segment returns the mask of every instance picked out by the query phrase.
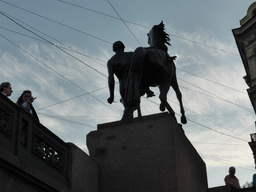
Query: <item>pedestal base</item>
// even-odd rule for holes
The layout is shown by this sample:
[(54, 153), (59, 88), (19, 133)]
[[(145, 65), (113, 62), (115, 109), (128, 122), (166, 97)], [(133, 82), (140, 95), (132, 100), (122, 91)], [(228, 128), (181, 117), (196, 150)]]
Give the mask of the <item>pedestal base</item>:
[(168, 113), (161, 113), (161, 114), (146, 116), (139, 118), (132, 119), (129, 121), (121, 121), (105, 124), (98, 125), (98, 131), (90, 132), (87, 136), (87, 144), (89, 151), (91, 157), (99, 163), (99, 191), (109, 192), (120, 191), (124, 192), (129, 191), (135, 192), (148, 191), (154, 191), (159, 192), (163, 191), (170, 192), (206, 192), (208, 187), (207, 182), (206, 168), (205, 164), (185, 135), (181, 125), (177, 123)]

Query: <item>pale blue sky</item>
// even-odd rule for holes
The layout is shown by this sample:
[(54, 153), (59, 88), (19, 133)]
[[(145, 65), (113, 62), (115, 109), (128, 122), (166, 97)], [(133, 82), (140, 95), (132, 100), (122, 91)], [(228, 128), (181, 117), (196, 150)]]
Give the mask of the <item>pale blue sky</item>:
[[(255, 115), (246, 92), (247, 87), (243, 79), (245, 72), (231, 29), (240, 27), (239, 21), (246, 15), (248, 7), (255, 1), (247, 0), (195, 0), (191, 1), (179, 0), (136, 0), (132, 1), (118, 0), (91, 0), (87, 1), (79, 0), (22, 0), (0, 0), (0, 11), (7, 16), (1, 14), (0, 35), (0, 61), (1, 65), (0, 74), (1, 81), (11, 81), (14, 92), (10, 99), (15, 102), (23, 90), (30, 89), (37, 98), (34, 103), (40, 119), (44, 125), (66, 142), (73, 142), (87, 152), (86, 135), (91, 131), (96, 130), (98, 124), (120, 120), (123, 109), (122, 105), (117, 102), (110, 105), (106, 102), (109, 95), (107, 85), (107, 73), (106, 62), (113, 55), (112, 43), (120, 39), (125, 45), (127, 51), (132, 51), (140, 45), (147, 46), (147, 33), (153, 25), (158, 24), (163, 20), (166, 26), (166, 32), (170, 34), (172, 45), (169, 49), (169, 54), (178, 56), (176, 62), (178, 80), (183, 96), (186, 113), (189, 120), (183, 127), (187, 136), (206, 163), (209, 187), (224, 185), (224, 178), (228, 173), (229, 166), (235, 166), (237, 170), (237, 175), (242, 186), (246, 181), (251, 181), (254, 170), (254, 163), (252, 153), (247, 143), (250, 139), (249, 134), (255, 131)], [(160, 103), (156, 96), (149, 101), (142, 98), (142, 113), (146, 115), (160, 112), (157, 105), (152, 102)], [(179, 109), (174, 92), (170, 89), (168, 98), (179, 118)], [(45, 39), (64, 48), (70, 55), (65, 53), (49, 43), (44, 43)], [(115, 102), (120, 99), (117, 84)], [(22, 25), (25, 29), (13, 22), (10, 18)], [(158, 88), (152, 88), (158, 96)]]

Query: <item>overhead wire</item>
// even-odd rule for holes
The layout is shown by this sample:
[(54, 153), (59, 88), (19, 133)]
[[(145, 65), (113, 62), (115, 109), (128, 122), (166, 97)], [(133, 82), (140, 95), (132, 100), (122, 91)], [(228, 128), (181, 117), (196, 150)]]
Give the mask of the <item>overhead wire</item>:
[[(218, 85), (225, 87), (238, 92), (242, 93), (246, 94), (245, 93), (235, 89), (222, 84), (216, 82), (206, 78), (200, 76), (184, 70), (177, 68), (179, 70), (192, 75), (200, 78), (211, 82)], [(63, 49), (64, 49), (77, 53), (86, 57), (98, 60), (105, 63), (108, 61), (104, 61), (97, 58), (95, 58), (91, 56), (86, 55), (78, 51), (71, 48), (71, 49), (68, 49), (64, 47), (58, 46)], [(0, 27), (1, 28), (9, 31), (15, 33), (31, 38), (46, 43), (50, 44), (50, 43), (44, 40), (38, 39), (21, 33), (17, 32), (14, 31), (3, 27)], [(55, 39), (46, 34), (41, 32), (42, 31), (37, 30), (34, 28), (19, 20), (9, 15), (7, 16), (9, 16), (28, 26), (37, 31), (41, 33), (58, 42), (66, 46), (66, 45)], [(102, 64), (96, 61), (94, 62), (96, 62), (102, 66), (106, 67), (106, 65), (102, 65)], [(202, 94), (206, 94), (204, 93), (202, 93), (198, 92), (198, 93)], [(187, 88), (183, 87), (183, 88), (188, 89), (190, 88)], [(67, 46), (68, 47), (70, 48), (71, 47)], [(193, 90), (193, 91), (197, 92), (194, 90)], [(208, 96), (210, 96), (209, 94)]]
[[(209, 92), (208, 93), (210, 94), (200, 92), (189, 88), (182, 86), (178, 86), (181, 88), (185, 89), (198, 93), (202, 95), (206, 95), (205, 96), (220, 100), (224, 101), (225, 102), (229, 103), (238, 107), (245, 110), (246, 111), (251, 113), (254, 114), (253, 109), (251, 109), (247, 107), (234, 103), (224, 99), (221, 97), (216, 95)], [(206, 90), (199, 87), (196, 88), (203, 90), (204, 91)], [(194, 86), (196, 85), (192, 84), (190, 85), (194, 85)]]
[[(226, 136), (236, 139), (243, 141), (246, 141), (247, 143), (247, 140), (234, 136), (233, 136), (229, 134), (224, 133), (220, 131), (214, 129), (208, 126), (204, 125), (200, 123), (196, 123), (198, 122), (192, 120), (189, 118), (187, 118), (187, 120), (196, 124), (202, 127), (210, 130), (220, 134)], [(155, 104), (157, 105), (159, 104), (147, 98), (147, 100), (151, 101), (150, 102)], [(175, 114), (180, 116), (180, 114), (176, 113)], [(206, 119), (208, 119), (204, 117), (200, 115), (202, 117)], [(240, 134), (239, 136), (241, 136)]]
[[(70, 47), (53, 38), (46, 34), (41, 32), (42, 31), (37, 30), (39, 32), (60, 43), (68, 47), (68, 48), (59, 46), (60, 48), (68, 50), (72, 52), (77, 53), (86, 57), (93, 59), (93, 61), (99, 64), (104, 67), (106, 67), (106, 65), (104, 65), (94, 60), (97, 60), (105, 63), (108, 61), (104, 61), (100, 59), (90, 56), (73, 49), (74, 48), (68, 49)], [(223, 84), (218, 83), (214, 81), (200, 76), (184, 70), (177, 68), (179, 70), (197, 77), (208, 81), (213, 83), (230, 89), (234, 91), (235, 91), (246, 94), (244, 92), (237, 90), (231, 87), (229, 87)], [(2, 29), (18, 34), (35, 40), (50, 44), (50, 43), (44, 40), (38, 39), (31, 36), (26, 35), (9, 29), (2, 27), (0, 27)], [(216, 97), (214, 97), (208, 94), (200, 92), (190, 89), (186, 87), (180, 86), (181, 87), (185, 89), (187, 89), (196, 92), (200, 94), (206, 95), (210, 97), (216, 98), (217, 99), (221, 99), (215, 96)], [(36, 30), (35, 28), (34, 28), (19, 20), (17, 21), (21, 22), (26, 25)], [(7, 15), (15, 19), (17, 18), (12, 17), (13, 16)]]
[(193, 123), (205, 128), (220, 134), (222, 135), (229, 136), (229, 137), (237, 139), (242, 141), (249, 142), (247, 140), (236, 137), (225, 133), (219, 131), (209, 127), (197, 122), (192, 120), (188, 118), (187, 119), (188, 121), (193, 122)]
[[(188, 107), (184, 107), (186, 111), (187, 111), (187, 110), (192, 112), (192, 113), (196, 114), (206, 120), (215, 124), (216, 125), (221, 127), (241, 137), (241, 134), (234, 132), (234, 131), (223, 126), (210, 119), (205, 117), (205, 116), (198, 113), (192, 110), (187, 108)], [(204, 95), (210, 97), (217, 99), (221, 99), (215, 96), (212, 96), (205, 93), (203, 93), (190, 89), (188, 90), (194, 91), (196, 92)], [(151, 98), (147, 98), (147, 100), (153, 103), (158, 104), (156, 103), (151, 100), (149, 99)], [(181, 105), (173, 101), (172, 102), (178, 105)], [(237, 105), (233, 103), (231, 103), (234, 105)], [(168, 99), (167, 99), (168, 101), (170, 100)], [(182, 87), (181, 85), (180, 87)], [(243, 138), (245, 138), (244, 136)]]
[(2, 11), (0, 11), (0, 15), (1, 14), (12, 21), (19, 26), (33, 34), (49, 43), (50, 44), (59, 49), (63, 52), (75, 59), (82, 63), (93, 70), (106, 77), (107, 77), (107, 76), (96, 69), (92, 67), (76, 57), (69, 53), (64, 50), (55, 44), (48, 40), (42, 37), (29, 29), (25, 27), (16, 21), (12, 18), (7, 15), (7, 14)]
[[(9, 3), (3, 0), (0, 0), (0, 2), (2, 2), (11, 6), (13, 6), (17, 8), (27, 12), (33, 14), (37, 16), (48, 20), (52, 22), (54, 22), (61, 25), (74, 30), (81, 33), (97, 39), (107, 43), (112, 44), (112, 43), (95, 36), (92, 35), (84, 32), (82, 31), (69, 26), (53, 20), (28, 10), (20, 7), (16, 5)], [(240, 56), (239, 55), (228, 51), (211, 46), (198, 42), (185, 38), (172, 34), (168, 34), (171, 36), (178, 38), (182, 40), (188, 41), (196, 44), (210, 48), (223, 52), (231, 54), (236, 56)], [(89, 9), (81, 6), (77, 6), (77, 4), (76, 7), (83, 8), (83, 9), (92, 11), (96, 13), (99, 13), (105, 16), (107, 16), (117, 19), (121, 20), (119, 18), (102, 13), (98, 11), (93, 11), (95, 10)], [(125, 20), (123, 21), (136, 25), (146, 28), (150, 29), (150, 27), (145, 26), (132, 22)], [(69, 3), (62, 0), (58, 0), (56, 1), (64, 2), (67, 4), (75, 6), (74, 4)]]
[(211, 159), (212, 160), (214, 160), (220, 162), (224, 162), (229, 165), (230, 165), (231, 162), (234, 163), (235, 163), (236, 167), (241, 167), (239, 168), (255, 172), (254, 170), (243, 167), (240, 166), (244, 166), (248, 167), (250, 165), (240, 164), (242, 163), (237, 164), (237, 162), (232, 161), (230, 159), (226, 159), (216, 158), (218, 157), (214, 156), (215, 157), (207, 155), (200, 153), (199, 152), (200, 156)]
[[(213, 47), (210, 47), (215, 49), (221, 51), (223, 51), (223, 50), (218, 49)], [(68, 120), (70, 122), (79, 124), (80, 123), (70, 121)], [(83, 125), (88, 126), (85, 124), (81, 123), (81, 125)], [(204, 157), (209, 158), (207, 156), (203, 155)], [(234, 53), (227, 52), (227, 53), (233, 54)], [(201, 44), (197, 42), (196, 42), (194, 43)], [(218, 84), (219, 83), (213, 82), (214, 83)], [(65, 120), (65, 121), (67, 120), (63, 119), (61, 120)], [(208, 79), (204, 79), (207, 80), (208, 80)], [(230, 88), (230, 87), (226, 87), (229, 88)], [(94, 128), (96, 127), (91, 127)], [(206, 46), (205, 44), (204, 46)], [(227, 51), (225, 51), (223, 52), (225, 52)], [(236, 89), (235, 91), (237, 91)], [(181, 69), (181, 71), (182, 71), (182, 70)], [(185, 71), (184, 70), (184, 72), (185, 72)], [(200, 78), (200, 77), (199, 76), (199, 78)], [(209, 81), (210, 81), (211, 80), (209, 80)], [(221, 84), (220, 83), (220, 85), (221, 85)], [(233, 88), (231, 88), (231, 89), (232, 89)], [(47, 116), (47, 115), (46, 114), (46, 116)], [(49, 115), (49, 117), (50, 117), (50, 116)], [(243, 168), (243, 167), (242, 166), (242, 168)], [(248, 170), (249, 170), (249, 169), (248, 168)]]
[[(53, 20), (45, 17), (33, 12), (28, 10), (12, 4), (2, 0), (0, 0), (0, 2), (2, 2), (10, 5), (20, 9), (36, 15), (43, 18), (67, 27), (77, 31), (81, 32), (81, 31), (74, 28)], [(235, 89), (224, 85), (208, 79), (202, 77), (186, 71), (181, 69), (177, 68), (179, 70), (190, 74), (211, 82), (219, 85), (224, 86), (228, 88), (239, 92), (242, 92)], [(110, 2), (108, 1), (112, 7), (116, 12), (119, 16), (121, 18), (118, 18), (124, 22), (125, 23), (130, 21), (123, 20), (119, 14), (117, 12)], [(62, 0), (56, 0), (62, 2), (63, 2), (70, 5), (76, 6), (75, 4), (69, 3)], [(94, 36), (90, 35), (92, 37), (103, 41), (104, 42), (108, 42), (106, 41), (101, 39)], [(87, 9), (86, 8), (81, 6), (77, 6), (77, 7), (86, 9), (86, 10), (88, 10), (92, 11), (94, 10), (88, 9)], [(192, 42), (202, 45), (206, 46), (206, 45), (193, 41)], [(223, 51), (227, 52), (228, 51), (217, 49), (219, 48), (215, 48), (216, 50)], [(150, 28), (145, 26), (139, 25), (146, 28)], [(207, 47), (213, 48), (215, 47), (208, 46)], [(187, 39), (183, 39), (185, 40), (192, 41), (188, 39)], [(108, 15), (104, 14), (102, 14), (106, 16)], [(87, 35), (88, 35), (88, 33), (84, 33)], [(133, 36), (135, 35), (131, 32), (133, 35)], [(127, 28), (129, 29), (128, 25)], [(101, 12), (96, 12), (99, 13)], [(116, 18), (115, 16), (114, 18)], [(133, 24), (135, 24), (134, 22)], [(110, 43), (109, 41), (108, 43)]]
[(72, 98), (70, 98), (66, 100), (55, 103), (41, 108), (37, 109), (37, 111), (41, 111), (40, 110), (48, 108), (54, 106), (61, 104), (65, 102), (70, 101), (76, 99), (80, 97), (82, 97), (86, 95), (90, 94), (94, 92), (96, 92), (100, 90), (107, 88), (105, 87), (101, 88), (100, 88), (96, 90), (89, 92), (87, 92), (84, 94), (79, 95)]
[[(87, 55), (76, 50), (71, 47), (66, 45), (55, 39), (49, 36), (49, 37), (50, 38), (62, 44), (67, 47), (64, 47), (57, 45), (61, 48), (69, 51), (75, 53), (79, 54), (88, 58), (95, 62), (104, 67), (105, 67), (107, 66), (100, 63), (101, 62), (107, 63), (106, 62), (106, 61), (96, 58), (92, 56)], [(51, 44), (50, 43), (44, 40), (33, 37), (16, 31), (10, 30), (12, 29), (8, 29), (4, 27), (1, 27), (0, 25), (0, 29), (3, 29), (10, 32), (15, 33), (19, 35), (33, 39), (47, 44)], [(48, 35), (46, 34), (41, 32), (41, 33), (46, 35), (47, 37)], [(17, 20), (16, 18), (15, 18), (11, 16), (13, 18)], [(19, 22), (23, 22), (19, 20), (18, 20)], [(24, 23), (25, 25), (30, 26), (28, 25)], [(32, 29), (36, 30), (35, 28)], [(31, 25), (30, 27), (32, 28)], [(38, 31), (40, 32), (39, 29)]]
[(251, 109), (241, 105), (237, 104), (234, 103), (222, 98), (222, 97), (219, 96), (204, 89), (189, 82), (182, 79), (178, 78), (179, 80), (184, 82), (195, 87), (200, 89), (216, 97), (220, 99), (236, 106), (247, 111), (251, 113), (254, 113)]
[[(49, 41), (44, 39), (44, 41), (49, 42), (47, 43), (54, 44), (50, 42)], [(34, 34), (40, 37), (40, 36), (36, 34), (33, 32), (32, 33)], [(12, 19), (7, 16), (7, 17), (13, 21)], [(14, 21), (17, 25), (19, 23), (17, 23)], [(20, 23), (19, 26), (21, 26)], [(24, 28), (23, 25), (22, 27)], [(1, 12), (0, 11), (0, 13), (1, 13)], [(3, 13), (2, 12), (2, 14), (3, 14)], [(26, 28), (25, 27), (25, 29), (26, 29)], [(30, 30), (30, 32), (31, 32), (31, 31)], [(55, 44), (55, 46), (56, 46), (56, 45)], [(58, 46), (58, 48), (59, 48), (59, 47)], [(84, 62), (83, 61), (83, 63), (84, 63)], [(94, 68), (93, 67), (93, 69), (94, 69)], [(184, 80), (183, 79), (183, 81), (184, 81)], [(188, 83), (188, 82), (187, 81), (187, 83)], [(201, 89), (201, 88), (200, 87), (200, 89)], [(215, 96), (216, 96), (216, 95), (215, 94)], [(235, 105), (236, 105), (236, 104), (235, 103)]]
[(225, 87), (234, 91), (239, 92), (245, 94), (247, 94), (243, 92), (233, 88), (220, 83), (214, 81), (209, 79), (195, 74), (181, 69), (176, 67), (177, 70), (181, 71), (186, 73), (197, 77), (205, 80), (218, 85)]
[[(46, 34), (38, 30), (37, 30), (29, 25), (9, 15), (7, 15), (13, 18), (39, 32), (60, 43), (68, 47), (67, 48), (59, 46), (60, 47), (63, 49), (65, 49), (75, 53), (77, 53), (86, 57), (94, 59), (93, 60), (93, 61), (97, 60), (105, 63), (108, 61), (104, 61), (100, 59), (90, 56), (73, 49), (74, 48), (69, 49), (70, 47), (62, 43), (54, 38), (53, 38)], [(208, 81), (221, 86), (225, 87), (234, 91), (236, 91), (245, 94), (244, 92), (238, 90), (233, 88), (220, 83), (214, 81), (203, 77), (187, 71), (177, 68), (177, 69), (181, 71), (197, 77)], [(46, 43), (50, 44), (49, 42), (26, 35), (12, 30), (2, 27), (0, 27), (1, 28), (8, 31), (24, 36), (40, 41)], [(97, 62), (99, 64), (102, 66), (106, 67), (106, 65), (102, 65), (101, 63)], [(206, 93), (202, 93), (198, 92), (201, 94), (205, 94)], [(188, 89), (190, 88), (187, 88), (183, 87), (183, 88)], [(193, 91), (197, 92), (194, 90), (193, 90)], [(182, 87), (181, 85), (180, 87)], [(210, 96), (209, 94), (208, 96)]]
[(109, 44), (113, 44), (110, 42), (105, 40), (90, 34), (77, 29), (69, 26), (62, 23), (49, 18), (43, 16), (28, 10), (15, 5), (2, 0), (0, 0), (0, 2), (2, 2), (15, 7), (22, 10), (37, 16), (43, 18), (47, 20), (55, 23), (68, 28), (76, 31), (83, 34), (99, 40)]
[(66, 121), (67, 122), (76, 124), (84, 126), (95, 129), (96, 127), (97, 126), (93, 126), (83, 123), (79, 122), (66, 119), (63, 118), (58, 116), (54, 116), (40, 112), (38, 114), (52, 118), (58, 119), (62, 121)]
[[(0, 35), (1, 36), (5, 39), (10, 42), (17, 47), (25, 52), (45, 66), (53, 71), (59, 75), (63, 78), (65, 79), (75, 86), (79, 88), (90, 95), (92, 97), (98, 101), (112, 110), (120, 114), (120, 113), (110, 107), (88, 92), (79, 86), (77, 85), (73, 82), (58, 72), (41, 61), (23, 49), (2, 35)], [(107, 77), (107, 76), (90, 66), (85, 63), (79, 59), (70, 54), (53, 43), (42, 37), (30, 30), (20, 24), (1, 11), (0, 10), (0, 14), (4, 15), (6, 17), (24, 29), (27, 30), (35, 35), (40, 38), (44, 40), (52, 45), (53, 45), (70, 56), (77, 60), (81, 62), (90, 68), (103, 75)]]
[[(66, 48), (59, 46), (61, 48), (74, 52), (89, 58), (96, 62), (97, 63), (101, 65), (103, 65), (96, 61), (94, 60), (96, 60), (104, 62), (106, 62), (96, 58), (94, 58), (78, 51), (71, 47), (61, 42), (55, 38), (54, 38), (39, 30), (38, 30), (30, 25), (12, 16), (11, 15), (4, 12), (2, 13), (4, 13), (9, 17), (17, 21), (18, 21), (23, 24), (38, 32), (55, 41), (62, 45), (63, 45), (68, 48)], [(8, 30), (12, 32), (17, 33), (21, 35), (25, 36), (38, 40), (40, 40), (32, 37), (31, 37), (21, 33), (19, 33), (9, 29), (1, 27), (3, 29)], [(52, 44), (49, 41), (41, 40), (40, 41), (50, 44)]]
[[(92, 60), (102, 66), (106, 67), (106, 65), (104, 65), (94, 60), (96, 60), (107, 63), (106, 62), (108, 61), (104, 61), (100, 59), (90, 56), (73, 49), (57, 40), (42, 32), (21, 21), (16, 18), (12, 17), (13, 16), (7, 15), (13, 18), (39, 32), (56, 41), (68, 47), (68, 48), (63, 47), (59, 46), (60, 48), (68, 50), (72, 52), (77, 53), (86, 57), (94, 59)], [(181, 71), (197, 77), (208, 81), (221, 86), (225, 87), (234, 91), (236, 91), (245, 94), (244, 92), (238, 90), (220, 83), (214, 81), (203, 77), (192, 73), (178, 68), (177, 69)], [(31, 38), (42, 42), (50, 44), (49, 42), (26, 35), (12, 30), (2, 27), (0, 27), (0, 28), (17, 34)], [(189, 88), (183, 87), (184, 89), (188, 89), (189, 91)], [(198, 93), (202, 94), (206, 94), (204, 93), (198, 92)], [(197, 91), (193, 90), (191, 90), (195, 92)], [(217, 97), (212, 97), (215, 98)], [(181, 85), (180, 87), (182, 87)], [(208, 96), (210, 96), (209, 94)], [(68, 49), (69, 48), (71, 49)]]
[(248, 144), (244, 144), (232, 143), (213, 143), (205, 142), (191, 141), (193, 143), (207, 144), (214, 145), (235, 145), (248, 146)]
[[(35, 35), (36, 35), (36, 34), (35, 33)], [(37, 34), (37, 36), (38, 36), (38, 35)], [(47, 41), (48, 41), (48, 40), (47, 39)]]
[[(145, 26), (137, 23), (122, 19), (119, 17), (115, 17), (111, 15), (90, 9), (83, 6), (78, 5), (76, 4), (61, 0), (54, 0), (57, 1), (73, 6), (89, 11), (109, 17), (114, 19), (121, 20), (124, 22), (139, 26), (144, 28), (151, 29), (151, 27)], [(237, 56), (239, 56), (240, 55), (230, 52), (229, 52), (225, 50), (221, 49), (208, 45), (192, 40), (169, 33), (169, 35), (182, 40), (187, 41), (203, 46), (217, 50), (223, 52)], [(1, 1), (3, 0), (0, 0)]]
[(109, 0), (107, 0), (107, 1), (113, 9), (124, 24), (126, 27), (130, 32), (135, 39), (138, 43), (141, 47), (142, 45), (141, 44), (135, 36), (131, 30), (127, 25), (120, 15), (115, 8), (110, 2)]
[[(83, 91), (87, 93), (88, 93), (88, 92), (79, 86), (77, 85), (73, 82), (55, 70), (47, 65), (37, 58), (25, 50), (23, 49), (19, 46), (7, 38), (0, 34), (1, 38), (2, 37), (20, 49), (30, 56), (36, 60), (40, 63), (47, 67), (47, 68), (51, 70), (69, 82)], [(97, 98), (91, 94), (89, 92), (89, 95), (101, 103), (117, 113), (120, 114), (119, 112), (113, 109), (107, 105)]]
[[(87, 66), (96, 71), (102, 75), (106, 77), (108, 77), (104, 74), (103, 74), (94, 68), (85, 63), (79, 59), (70, 54), (63, 50), (62, 49), (61, 47), (56, 45), (49, 41), (45, 39), (28, 29), (16, 22), (13, 17), (7, 14), (2, 11), (0, 11), (1, 15), (2, 14), (20, 26), (25, 29), (37, 36), (44, 40), (46, 42), (55, 46), (60, 49), (66, 53), (70, 56), (74, 58)], [(189, 72), (182, 70), (182, 71), (190, 74), (204, 79), (219, 85), (227, 87), (227, 86), (223, 85), (224, 84), (217, 83), (213, 81), (199, 76)], [(213, 94), (209, 92), (211, 94), (219, 98), (220, 99), (233, 104), (243, 109), (246, 110), (249, 108), (245, 109), (243, 108), (247, 108), (246, 107), (233, 103)], [(180, 79), (180, 80), (185, 82), (198, 88), (200, 88), (199, 87), (192, 84), (182, 79)], [(229, 87), (227, 88), (229, 88), (235, 91), (239, 91)], [(51, 38), (51, 37), (46, 34), (41, 32), (43, 34)], [(53, 39), (60, 43), (63, 44), (55, 39)], [(23, 22), (18, 20), (18, 21), (24, 23), (22, 24), (26, 24)], [(202, 89), (203, 91), (207, 91), (201, 88), (199, 89)], [(254, 112), (250, 111), (248, 111), (252, 113)], [(31, 27), (30, 25), (29, 27)]]

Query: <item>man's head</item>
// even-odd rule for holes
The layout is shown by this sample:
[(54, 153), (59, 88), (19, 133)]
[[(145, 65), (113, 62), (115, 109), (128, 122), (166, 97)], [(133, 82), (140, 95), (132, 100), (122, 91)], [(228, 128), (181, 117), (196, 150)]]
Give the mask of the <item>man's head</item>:
[(230, 167), (229, 170), (229, 174), (233, 176), (234, 176), (236, 171), (235, 167)]
[(3, 82), (2, 84), (1, 82), (0, 88), (0, 92), (1, 92), (5, 94), (7, 95), (5, 96), (11, 96), (12, 92), (13, 92), (12, 89), (11, 84), (8, 82)]
[(113, 51), (115, 52), (120, 49), (124, 50), (125, 46), (124, 45), (121, 41), (116, 41), (113, 45)]

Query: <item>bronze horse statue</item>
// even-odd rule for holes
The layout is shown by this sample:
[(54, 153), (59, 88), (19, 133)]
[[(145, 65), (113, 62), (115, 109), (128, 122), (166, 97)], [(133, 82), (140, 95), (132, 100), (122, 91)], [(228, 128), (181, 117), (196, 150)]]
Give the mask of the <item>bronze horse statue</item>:
[(125, 92), (123, 100), (125, 108), (123, 115), (122, 120), (130, 118), (135, 110), (140, 108), (140, 97), (145, 94), (145, 90), (150, 86), (158, 86), (160, 91), (159, 97), (161, 102), (160, 106), (160, 110), (164, 111), (166, 107), (170, 114), (175, 118), (175, 113), (167, 101), (167, 94), (171, 85), (175, 92), (180, 105), (181, 119), (181, 123), (186, 124), (187, 122), (182, 102), (182, 95), (179, 89), (176, 76), (176, 68), (173, 60), (177, 57), (176, 56), (172, 57), (167, 53), (168, 49), (166, 45), (170, 45), (169, 41), (170, 41), (169, 35), (165, 31), (165, 27), (162, 21), (159, 25), (155, 25), (148, 34), (148, 44), (151, 46), (146, 48), (142, 47), (139, 47), (135, 50), (133, 55), (132, 62), (129, 69), (127, 79), (125, 85)]

